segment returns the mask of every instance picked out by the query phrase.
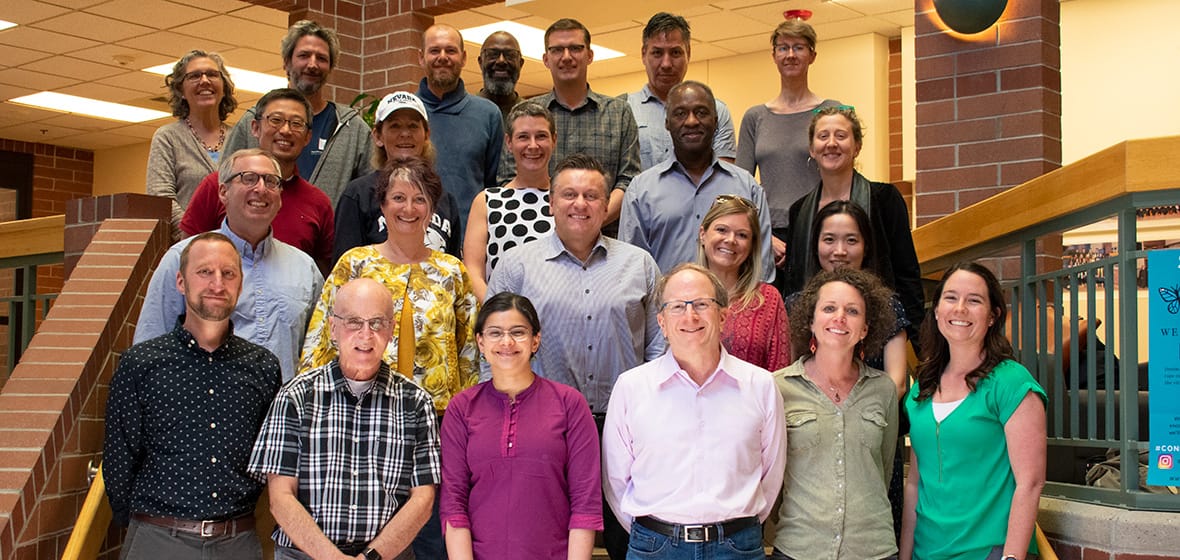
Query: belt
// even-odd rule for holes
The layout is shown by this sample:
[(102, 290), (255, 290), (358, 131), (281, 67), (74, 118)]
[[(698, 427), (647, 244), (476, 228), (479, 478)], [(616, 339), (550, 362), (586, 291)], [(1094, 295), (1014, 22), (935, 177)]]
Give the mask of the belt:
[(206, 538), (215, 538), (228, 535), (232, 536), (255, 528), (255, 520), (252, 514), (229, 520), (219, 521), (208, 521), (181, 519), (169, 517), (160, 517), (137, 513), (132, 515), (132, 518), (138, 521)]
[(694, 543), (708, 542), (718, 540), (722, 535), (731, 534), (761, 524), (756, 517), (743, 517), (720, 522), (712, 523), (684, 525), (668, 523), (650, 516), (642, 516), (634, 519), (634, 523), (638, 524), (650, 530), (672, 538), (677, 538), (683, 542)]

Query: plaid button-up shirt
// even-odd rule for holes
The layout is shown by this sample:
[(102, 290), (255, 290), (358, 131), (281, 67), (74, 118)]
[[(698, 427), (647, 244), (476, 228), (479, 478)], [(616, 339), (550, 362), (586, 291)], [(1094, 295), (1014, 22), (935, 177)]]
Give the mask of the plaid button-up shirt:
[[(439, 433), (433, 402), (429, 394), (403, 377), (392, 374), (383, 362), (371, 388), (360, 399), (352, 394), (336, 360), (296, 377), (284, 386), (275, 398), (255, 444), (247, 471), (263, 479), (268, 473), (298, 478), (298, 497), (329, 540), (341, 547), (371, 542), (407, 499), (412, 487), (440, 483)], [(272, 534), (277, 546), (295, 546), (279, 526)]]

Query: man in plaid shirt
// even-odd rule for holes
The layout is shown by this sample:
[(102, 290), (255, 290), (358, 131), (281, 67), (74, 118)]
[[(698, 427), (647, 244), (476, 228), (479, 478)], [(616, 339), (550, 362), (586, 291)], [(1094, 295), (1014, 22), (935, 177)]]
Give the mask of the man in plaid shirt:
[(388, 368), (381, 357), (392, 335), (393, 308), (391, 292), (372, 279), (356, 279), (339, 289), (330, 320), (331, 336), (340, 356), (331, 363), (295, 377), (280, 390), (263, 424), (247, 471), (267, 480), (271, 510), (278, 524), (273, 534), (276, 560), (317, 558), (362, 557), (369, 560), (414, 558), (408, 546), (429, 516), (440, 473), (438, 425), (430, 394)]

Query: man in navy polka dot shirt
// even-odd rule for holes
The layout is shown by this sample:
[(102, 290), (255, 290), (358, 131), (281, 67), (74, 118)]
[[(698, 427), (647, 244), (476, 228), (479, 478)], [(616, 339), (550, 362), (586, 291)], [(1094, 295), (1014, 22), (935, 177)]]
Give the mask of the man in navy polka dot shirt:
[(185, 310), (172, 331), (133, 346), (123, 354), (112, 381), (107, 406), (103, 469), (109, 500), (117, 521), (130, 524), (124, 544), (124, 559), (189, 557), (260, 560), (261, 546), (254, 529), (254, 511), (262, 484), (245, 472), (254, 437), (282, 381), (278, 359), (269, 351), (234, 335), (230, 319), (242, 286), (241, 258), (234, 244), (222, 234), (210, 231), (194, 238), (181, 253), (175, 285), (185, 302)]

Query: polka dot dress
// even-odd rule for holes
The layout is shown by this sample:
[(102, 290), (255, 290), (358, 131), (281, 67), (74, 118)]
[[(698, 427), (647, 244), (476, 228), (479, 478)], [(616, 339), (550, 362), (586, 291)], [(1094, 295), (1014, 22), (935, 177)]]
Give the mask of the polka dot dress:
[(485, 190), (487, 209), (487, 225), (488, 235), (486, 275), (489, 279), (500, 257), (507, 250), (538, 238), (553, 229), (553, 220), (549, 205), (549, 191), (530, 187), (514, 188), (494, 187)]

